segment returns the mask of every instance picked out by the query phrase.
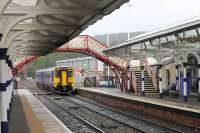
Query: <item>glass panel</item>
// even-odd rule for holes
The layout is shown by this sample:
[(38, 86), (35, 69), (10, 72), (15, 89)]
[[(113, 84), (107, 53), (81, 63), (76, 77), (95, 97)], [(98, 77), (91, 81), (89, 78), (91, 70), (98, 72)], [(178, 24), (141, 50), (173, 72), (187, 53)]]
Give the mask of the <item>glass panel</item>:
[(55, 73), (55, 77), (58, 78), (59, 78), (60, 74), (59, 70), (56, 70)]
[(72, 77), (73, 75), (73, 73), (70, 69), (68, 72), (67, 70), (67, 75), (68, 77)]

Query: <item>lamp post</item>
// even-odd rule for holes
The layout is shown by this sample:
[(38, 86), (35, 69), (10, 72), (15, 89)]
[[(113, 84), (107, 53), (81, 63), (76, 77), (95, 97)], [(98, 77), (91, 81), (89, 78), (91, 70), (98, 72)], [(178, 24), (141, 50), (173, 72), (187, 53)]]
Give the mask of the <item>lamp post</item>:
[[(129, 0), (128, 5), (128, 13), (126, 14), (129, 14), (131, 10), (132, 5)], [(128, 33), (128, 40), (130, 40), (130, 28), (129, 26)], [(128, 16), (128, 19), (132, 18)], [(130, 23), (130, 19), (128, 22)]]
[[(107, 77), (108, 83), (108, 87), (110, 87), (110, 77), (109, 79), (110, 75), (110, 70), (108, 65), (107, 67)], [(110, 43), (109, 34), (107, 31), (106, 41), (107, 39), (107, 45), (109, 48)]]
[[(109, 33), (107, 33), (107, 46), (109, 47), (110, 44)], [(107, 75), (109, 78), (110, 75), (109, 66), (107, 66)]]

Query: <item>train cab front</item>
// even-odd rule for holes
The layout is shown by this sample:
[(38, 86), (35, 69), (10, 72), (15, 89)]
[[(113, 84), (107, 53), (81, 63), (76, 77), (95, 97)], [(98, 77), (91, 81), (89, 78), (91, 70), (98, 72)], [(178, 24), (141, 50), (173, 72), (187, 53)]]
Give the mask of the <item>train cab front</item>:
[(74, 83), (74, 79), (73, 68), (69, 67), (65, 68), (59, 68), (56, 72), (56, 76), (58, 79), (56, 80), (60, 82), (57, 82), (56, 92), (63, 95), (70, 95), (75, 93), (73, 93)]

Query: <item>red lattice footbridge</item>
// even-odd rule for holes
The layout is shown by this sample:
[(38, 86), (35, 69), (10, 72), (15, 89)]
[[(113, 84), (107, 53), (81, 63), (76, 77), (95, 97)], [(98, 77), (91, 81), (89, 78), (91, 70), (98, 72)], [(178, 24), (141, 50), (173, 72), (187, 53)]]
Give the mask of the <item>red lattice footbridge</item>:
[[(104, 54), (103, 51), (107, 49), (108, 47), (104, 44), (87, 35), (81, 35), (79, 36), (78, 36), (72, 40), (65, 44), (61, 47), (55, 50), (55, 52), (71, 52), (82, 53), (93, 57), (103, 62), (109, 66), (113, 71), (116, 75), (120, 84), (120, 87), (123, 92), (123, 90), (127, 91), (127, 66), (125, 61), (118, 57), (110, 57)], [(32, 62), (32, 61), (38, 57), (35, 56), (28, 56), (21, 60), (21, 62), (14, 67), (15, 72), (21, 72), (25, 64)]]

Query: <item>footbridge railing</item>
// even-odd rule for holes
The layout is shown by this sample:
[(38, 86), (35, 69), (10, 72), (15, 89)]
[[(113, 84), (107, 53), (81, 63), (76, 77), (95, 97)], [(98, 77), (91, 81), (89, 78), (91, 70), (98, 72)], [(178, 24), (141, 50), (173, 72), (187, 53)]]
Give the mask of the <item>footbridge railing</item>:
[(107, 65), (116, 69), (124, 69), (126, 66), (126, 62), (121, 59), (122, 58), (114, 57), (109, 57), (105, 55), (102, 51), (103, 51), (109, 48), (104, 44), (87, 35), (82, 35), (78, 36), (74, 39), (70, 41), (61, 47), (56, 50), (56, 52), (74, 52), (86, 54), (90, 56), (92, 56), (98, 59), (107, 64)]

